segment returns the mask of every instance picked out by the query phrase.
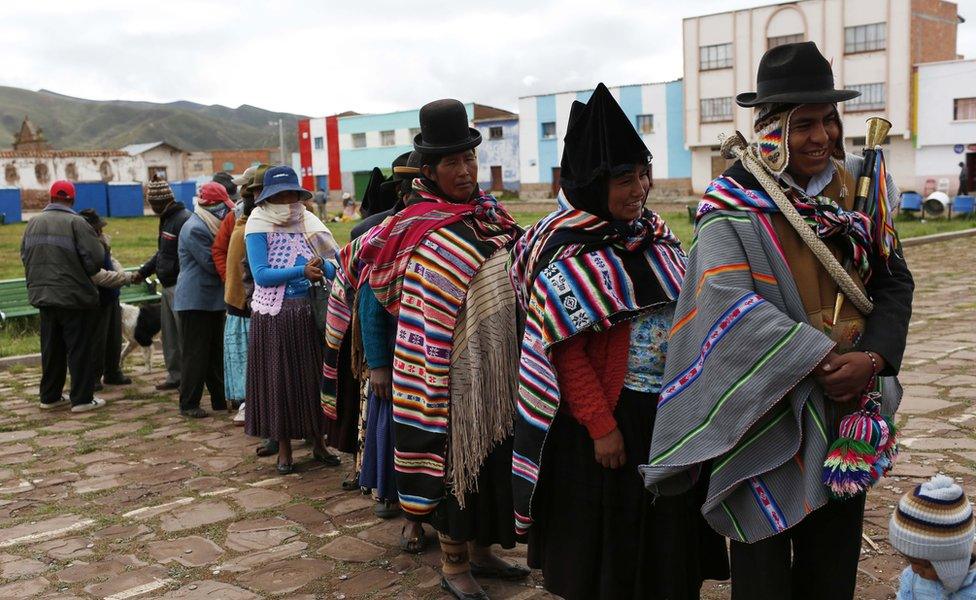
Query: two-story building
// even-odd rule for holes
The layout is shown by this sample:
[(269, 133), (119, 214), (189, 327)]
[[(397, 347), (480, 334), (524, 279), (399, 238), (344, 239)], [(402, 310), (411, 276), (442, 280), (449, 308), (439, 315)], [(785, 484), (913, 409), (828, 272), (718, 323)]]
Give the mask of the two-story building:
[(779, 44), (813, 40), (832, 63), (836, 86), (861, 91), (859, 98), (840, 104), (847, 150), (860, 151), (865, 133), (865, 118), (878, 115), (893, 123), (885, 148), (889, 169), (902, 188), (914, 187), (915, 161), (912, 120), (914, 103), (912, 77), (914, 64), (956, 59), (956, 33), (959, 20), (956, 3), (941, 0), (804, 0), (683, 19), (684, 67), (685, 140), (692, 154), (692, 183), (698, 193), (727, 166), (719, 154), (720, 136), (738, 130), (748, 136), (752, 133), (753, 111), (737, 107), (734, 100), (737, 93), (755, 90), (755, 76), (763, 52)]
[(976, 60), (970, 59), (918, 65), (916, 82), (918, 101), (916, 119), (916, 171), (915, 190), (926, 195), (939, 189), (951, 195), (958, 193), (960, 177), (964, 165), (967, 192), (971, 195), (976, 187)]

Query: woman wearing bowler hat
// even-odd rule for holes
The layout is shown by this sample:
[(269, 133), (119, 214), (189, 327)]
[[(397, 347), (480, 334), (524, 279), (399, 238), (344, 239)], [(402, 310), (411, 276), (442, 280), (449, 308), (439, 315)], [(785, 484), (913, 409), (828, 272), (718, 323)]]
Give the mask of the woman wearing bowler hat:
[[(674, 320), (648, 464), (642, 467), (647, 486), (666, 494), (706, 469), (709, 485), (701, 512), (712, 528), (731, 539), (732, 599), (851, 599), (855, 593), (867, 486), (890, 466), (890, 426), (902, 394), (895, 378), (903, 355), (914, 286), (891, 223), (880, 210), (871, 215), (854, 210), (855, 180), (865, 159), (845, 152), (838, 103), (858, 96), (858, 91), (835, 88), (830, 64), (812, 41), (775, 47), (762, 56), (755, 91), (739, 94), (738, 105), (755, 109), (755, 142), (748, 144), (739, 135), (726, 141), (722, 151), (740, 159), (710, 184), (698, 209), (696, 235)], [(865, 290), (874, 310), (856, 308), (854, 290)], [(878, 185), (893, 200), (899, 196), (890, 178)], [(842, 285), (849, 296), (836, 314), (836, 296)], [(860, 459), (848, 469), (834, 469), (853, 455)], [(855, 436), (876, 431), (870, 442)], [(845, 272), (839, 261), (853, 258)]]
[(271, 167), (264, 173), (263, 188), (245, 225), (245, 242), (248, 262), (255, 285), (251, 302), (251, 320), (246, 383), (245, 431), (249, 435), (278, 441), (278, 473), (287, 474), (293, 471), (291, 439), (312, 439), (314, 459), (331, 466), (338, 465), (338, 458), (327, 451), (323, 445), (324, 417), (320, 405), (319, 393), (322, 347), (320, 334), (317, 330), (309, 297), (311, 283), (333, 275), (336, 245), (330, 232), (318, 218), (306, 209), (303, 202), (312, 195), (302, 188), (294, 171), (288, 166)]
[(394, 317), (394, 346), (389, 363), (370, 364), (370, 385), (374, 395), (392, 399), (396, 485), (401, 507), (411, 521), (429, 521), (439, 533), (442, 553), (442, 587), (459, 599), (488, 598), (474, 576), (514, 579), (525, 577), (529, 570), (503, 561), (490, 552), (492, 543), (511, 549), (515, 543), (511, 480), (511, 439), (516, 391), (517, 348), (514, 293), (507, 277), (507, 250), (521, 232), (503, 206), (478, 187), (476, 146), (482, 141), (478, 131), (469, 127), (467, 111), (458, 100), (438, 100), (425, 105), (420, 112), (421, 133), (414, 140), (415, 150), (421, 154), (421, 176), (414, 180), (405, 207), (368, 233), (359, 256), (366, 266), (359, 307), (365, 331), (370, 315)]

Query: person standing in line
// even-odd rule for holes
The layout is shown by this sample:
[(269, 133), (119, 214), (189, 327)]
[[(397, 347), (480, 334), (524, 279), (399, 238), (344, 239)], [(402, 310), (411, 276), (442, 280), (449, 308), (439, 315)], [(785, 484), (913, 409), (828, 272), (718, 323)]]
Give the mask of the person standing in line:
[(325, 418), (320, 403), (322, 355), (322, 337), (316, 327), (310, 295), (312, 283), (334, 276), (336, 243), (328, 229), (303, 203), (312, 195), (302, 188), (294, 170), (286, 166), (268, 168), (264, 175), (262, 192), (255, 199), (255, 206), (245, 226), (245, 241), (248, 262), (255, 285), (251, 303), (252, 314), (249, 341), (245, 425), (247, 435), (278, 441), (277, 471), (283, 475), (293, 472), (292, 439), (311, 439), (313, 459), (333, 467), (340, 461), (324, 447)]
[[(65, 407), (70, 403), (72, 412), (83, 412), (103, 407), (106, 400), (94, 397), (95, 371), (91, 353), (99, 299), (98, 290), (90, 278), (100, 270), (105, 257), (105, 251), (95, 232), (87, 222), (74, 211), (75, 189), (72, 183), (59, 179), (50, 188), (50, 202), (40, 214), (30, 219), (25, 229), (20, 251), (25, 270), (29, 303), (39, 309), (42, 371), (40, 386), (40, 407), (45, 410)], [(62, 394), (68, 370), (71, 375), (71, 386), (68, 398)]]
[(223, 286), (213, 261), (212, 248), (214, 237), (224, 218), (233, 206), (224, 186), (214, 181), (203, 185), (196, 200), (194, 213), (181, 230), (178, 245), (180, 271), (176, 287), (174, 309), (178, 313), (182, 332), (187, 333), (182, 338), (182, 379), (180, 387), (180, 412), (184, 417), (201, 418), (209, 414), (199, 406), (205, 384), (209, 392), (212, 409), (216, 411), (226, 410), (223, 376), (223, 339), (225, 303)]
[(968, 171), (964, 162), (959, 163), (960, 170), (958, 192), (957, 190), (957, 195), (965, 195), (969, 193), (968, 183), (969, 179), (968, 175)]
[(161, 298), (161, 336), (164, 359), (167, 375), (166, 380), (155, 387), (159, 391), (179, 389), (181, 380), (181, 336), (179, 320), (174, 308), (174, 299), (180, 267), (178, 252), (178, 240), (182, 228), (191, 215), (182, 202), (176, 201), (171, 188), (166, 181), (156, 180), (147, 184), (146, 199), (152, 210), (159, 218), (157, 252), (137, 271), (131, 275), (132, 282), (144, 280), (155, 273), (162, 287)]
[(91, 278), (98, 288), (99, 298), (99, 314), (93, 342), (93, 359), (95, 363), (95, 392), (103, 388), (103, 376), (105, 385), (129, 385), (133, 381), (123, 374), (120, 366), (122, 341), (121, 330), (121, 313), (119, 288), (129, 284), (130, 278), (119, 263), (111, 255), (110, 241), (104, 231), (107, 224), (93, 208), (87, 208), (78, 213), (93, 227), (105, 250), (105, 258), (102, 268)]

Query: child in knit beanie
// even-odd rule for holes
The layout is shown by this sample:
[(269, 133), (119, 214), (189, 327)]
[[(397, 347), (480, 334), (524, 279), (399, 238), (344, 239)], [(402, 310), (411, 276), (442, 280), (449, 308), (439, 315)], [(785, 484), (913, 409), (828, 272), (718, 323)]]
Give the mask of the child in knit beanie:
[(974, 568), (973, 545), (976, 532), (972, 505), (959, 485), (948, 476), (938, 475), (903, 496), (889, 523), (889, 537), (891, 545), (908, 559), (911, 564), (901, 574), (897, 600), (976, 600), (976, 572)]

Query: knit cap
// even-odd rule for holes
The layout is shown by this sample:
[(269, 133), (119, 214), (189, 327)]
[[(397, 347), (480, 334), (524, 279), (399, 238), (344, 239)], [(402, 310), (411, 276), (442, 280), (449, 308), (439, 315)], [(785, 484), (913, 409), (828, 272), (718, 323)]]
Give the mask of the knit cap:
[(175, 202), (175, 198), (169, 185), (166, 181), (158, 180), (147, 183), (146, 199), (153, 211), (158, 214), (161, 214), (171, 202)]
[(968, 572), (976, 533), (972, 505), (959, 485), (946, 475), (938, 475), (903, 496), (889, 523), (889, 541), (895, 549), (912, 558), (931, 561), (944, 588), (951, 594), (959, 589)]

